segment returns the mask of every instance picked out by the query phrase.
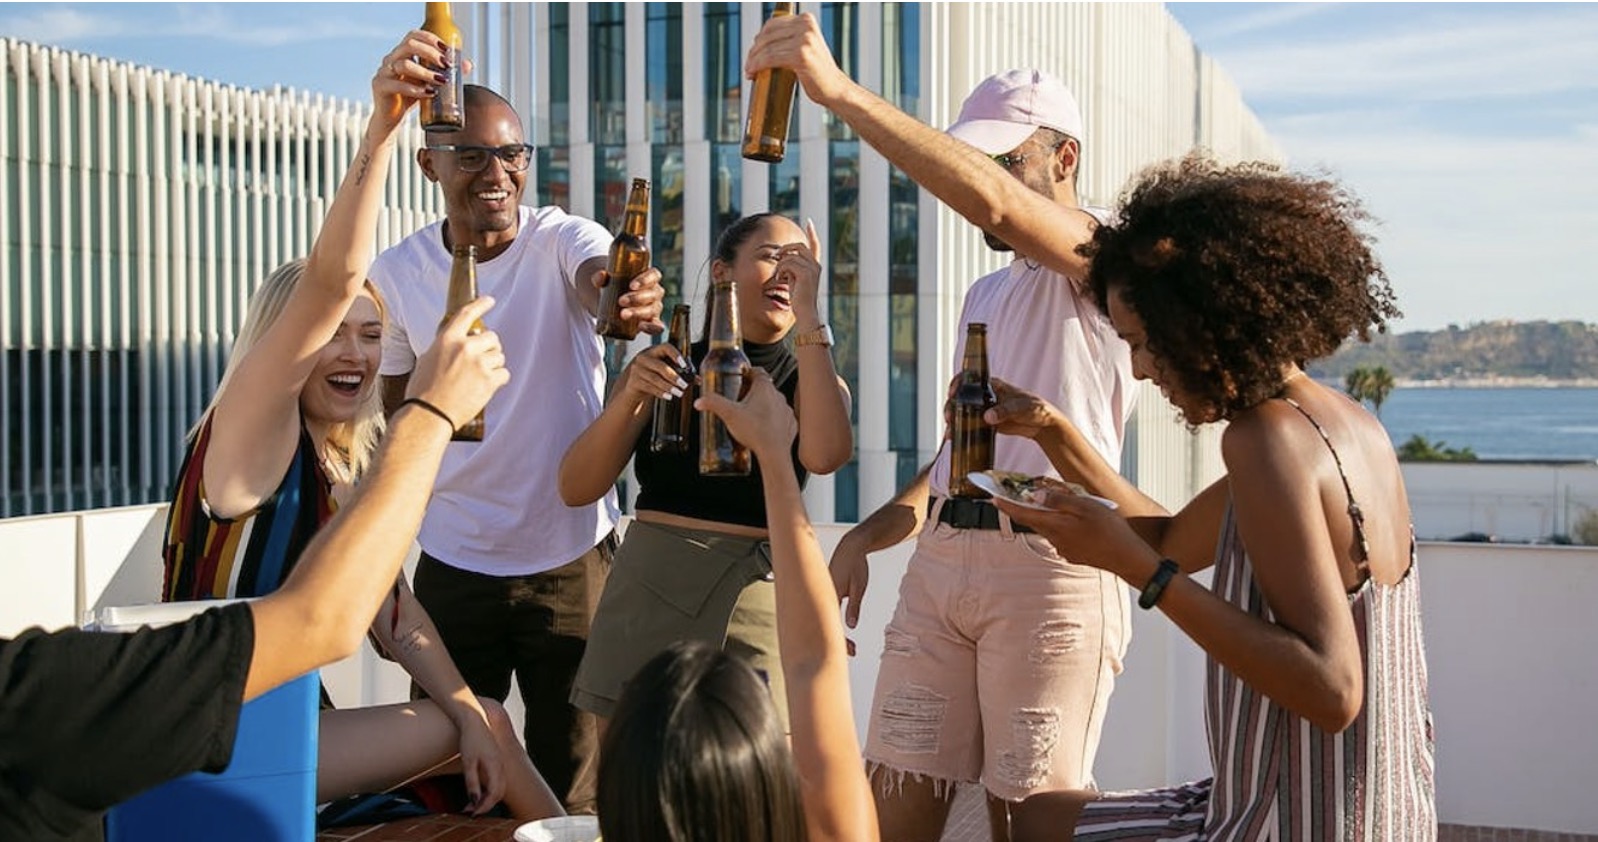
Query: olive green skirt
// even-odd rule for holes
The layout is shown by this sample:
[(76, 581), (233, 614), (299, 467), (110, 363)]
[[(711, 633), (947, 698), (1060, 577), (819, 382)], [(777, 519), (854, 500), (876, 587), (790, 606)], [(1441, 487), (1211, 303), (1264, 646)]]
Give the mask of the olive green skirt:
[(570, 700), (577, 707), (604, 717), (611, 716), (628, 680), (644, 664), (675, 641), (703, 640), (744, 658), (766, 680), (785, 730), (789, 719), (776, 632), (775, 604), (768, 541), (634, 520), (628, 528), (603, 591), (590, 628), (586, 650), (576, 676)]

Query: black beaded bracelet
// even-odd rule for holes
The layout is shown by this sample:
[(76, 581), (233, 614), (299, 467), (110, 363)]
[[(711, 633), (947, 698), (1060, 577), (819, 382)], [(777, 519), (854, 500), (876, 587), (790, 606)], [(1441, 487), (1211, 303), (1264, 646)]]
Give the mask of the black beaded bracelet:
[(1160, 561), (1157, 570), (1142, 590), (1138, 601), (1139, 607), (1146, 610), (1154, 607), (1162, 596), (1167, 586), (1176, 573), (1180, 572), (1179, 564), (1168, 558)]
[(453, 421), (445, 412), (435, 405), (419, 397), (411, 397), (405, 399), (399, 406), (414, 405), (436, 416), (447, 424), (452, 433), (457, 429), (457, 425)]

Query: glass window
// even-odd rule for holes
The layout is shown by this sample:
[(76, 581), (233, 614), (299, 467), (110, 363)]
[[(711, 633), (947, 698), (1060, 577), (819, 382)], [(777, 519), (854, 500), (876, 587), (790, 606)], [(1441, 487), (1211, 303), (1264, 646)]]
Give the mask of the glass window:
[(589, 7), (590, 52), (589, 61), (589, 81), (592, 106), (590, 113), (590, 139), (597, 144), (626, 144), (625, 109), (625, 12), (623, 3), (591, 3)]
[[(851, 417), (854, 421), (858, 441), (859, 337), (858, 299), (859, 295), (858, 260), (859, 236), (858, 211), (859, 142), (851, 140), (830, 140), (830, 179), (832, 198), (829, 242), (825, 254), (830, 255), (828, 320), (835, 334), (834, 359), (837, 370), (847, 383), (852, 397)], [(848, 466), (838, 472), (835, 488), (835, 517), (841, 523), (858, 519), (858, 474), (856, 461), (852, 459)]]
[(548, 144), (563, 146), (570, 143), (570, 41), (569, 8), (566, 4), (553, 3), (547, 4), (549, 25), (549, 54), (545, 69), (549, 77), (550, 104)]
[(683, 90), (681, 5), (657, 2), (648, 4), (646, 42), (647, 66), (647, 97), (650, 119), (650, 138), (652, 143), (681, 143), (683, 139)]
[(742, 135), (740, 110), (743, 81), (741, 70), (741, 28), (740, 3), (705, 3), (704, 7), (705, 81), (705, 96), (706, 138), (715, 143), (740, 143)]
[(799, 162), (801, 151), (798, 143), (790, 142), (783, 160), (768, 167), (770, 180), (768, 198), (769, 210), (797, 219), (800, 208), (800, 169)]
[(535, 187), (537, 204), (541, 206), (555, 205), (569, 212), (571, 205), (571, 193), (570, 150), (566, 145), (555, 147), (542, 147), (537, 150), (537, 182)]
[(740, 144), (736, 143), (718, 143), (711, 146), (711, 205), (712, 215), (710, 237), (710, 249), (714, 249), (716, 240), (724, 229), (741, 217), (741, 185), (742, 163)]
[(682, 301), (685, 293), (683, 286), (684, 271), (683, 260), (683, 205), (684, 171), (682, 150), (680, 146), (655, 146), (652, 151), (651, 231), (649, 243), (653, 265), (662, 273), (665, 296), (663, 317), (669, 319), (672, 306)]
[[(889, 447), (897, 454), (898, 482), (902, 485), (919, 469), (916, 435), (918, 417), (917, 340), (918, 236), (918, 186), (898, 168), (891, 168), (889, 190), (889, 312), (890, 350), (889, 373)], [(915, 4), (886, 4), (883, 9), (883, 97), (911, 115), (919, 109), (919, 7)]]
[(613, 231), (619, 230), (625, 208), (626, 200), (631, 183), (627, 168), (626, 147), (621, 145), (596, 146), (595, 220)]
[[(821, 29), (828, 45), (840, 68), (852, 79), (858, 79), (857, 62), (858, 5), (851, 3), (823, 3), (820, 21)], [(836, 140), (852, 139), (855, 135), (853, 129), (842, 120), (835, 117), (829, 111), (824, 111), (824, 123), (827, 128), (829, 138)]]

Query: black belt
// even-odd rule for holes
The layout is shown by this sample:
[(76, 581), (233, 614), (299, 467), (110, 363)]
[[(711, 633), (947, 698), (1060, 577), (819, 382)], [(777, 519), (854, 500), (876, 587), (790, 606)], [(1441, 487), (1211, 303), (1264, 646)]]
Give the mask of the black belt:
[[(958, 529), (1001, 530), (1001, 512), (990, 502), (985, 500), (962, 498), (946, 498), (938, 512), (938, 521)], [(1011, 527), (1015, 533), (1033, 533), (1033, 529), (1012, 520)], [(929, 503), (929, 514), (931, 507), (936, 503)]]

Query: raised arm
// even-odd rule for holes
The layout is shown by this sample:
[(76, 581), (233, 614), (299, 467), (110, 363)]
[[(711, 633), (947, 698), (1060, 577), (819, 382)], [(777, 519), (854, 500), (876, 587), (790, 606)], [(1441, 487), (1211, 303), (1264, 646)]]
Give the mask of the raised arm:
[(252, 698), (308, 671), (350, 655), (360, 645), (372, 616), (391, 589), (418, 530), (440, 461), (456, 422), (472, 417), (509, 378), (497, 335), (490, 331), (468, 337), (467, 328), (493, 305), (484, 297), (466, 307), (446, 325), (437, 342), (419, 359), (410, 393), (440, 410), (451, 422), (418, 405), (406, 405), (395, 416), (375, 464), (347, 505), (314, 538), (281, 589), (251, 604), (255, 627), (255, 642), (244, 698)]
[(384, 57), (371, 83), (375, 107), (354, 159), (338, 189), (299, 279), (287, 296), (280, 315), (230, 368), (213, 406), (214, 423), (202, 473), (208, 505), (221, 517), (237, 516), (254, 508), (275, 488), (297, 446), (299, 431), (299, 399), (324, 345), (343, 332), (379, 332), (381, 324), (348, 326), (342, 322), (361, 291), (372, 254), (372, 241), (397, 131), (410, 107), (426, 95), (433, 75), (412, 57), (437, 63), (442, 56), (436, 36), (415, 30)]
[(631, 457), (635, 442), (652, 420), (653, 408), (657, 399), (669, 395), (683, 399), (690, 385), (681, 375), (682, 360), (670, 344), (661, 343), (638, 353), (625, 369), (600, 415), (568, 448), (561, 462), (558, 477), (559, 490), (564, 503), (572, 507), (587, 505), (601, 498), (611, 488)]
[(762, 471), (776, 593), (777, 629), (783, 645), (782, 667), (786, 681), (794, 753), (811, 840), (876, 840), (878, 835), (874, 806), (861, 759), (850, 700), (845, 646), (824, 558), (805, 509), (797, 478), (787, 457), (798, 423), (765, 372), (756, 370), (747, 398), (735, 404), (717, 395), (703, 395), (696, 404), (724, 418), (732, 435), (748, 444), (763, 466)]
[[(853, 452), (853, 438), (850, 420), (850, 397), (846, 384), (837, 374), (830, 345), (807, 344), (795, 348), (799, 376), (795, 406), (798, 422), (798, 456), (807, 470), (815, 474), (831, 474), (848, 462)], [(789, 283), (796, 320), (793, 333), (800, 336), (813, 332), (825, 322), (819, 315), (819, 296), (822, 272), (820, 244), (813, 224), (807, 219), (805, 229), (808, 246), (786, 246), (781, 250), (775, 272), (778, 281)]]
[(1004, 240), (1018, 251), (1069, 277), (1083, 277), (1087, 262), (1075, 252), (1076, 246), (1089, 240), (1096, 223), (1086, 212), (1058, 205), (1021, 184), (981, 151), (921, 122), (854, 82), (837, 67), (814, 16), (808, 13), (770, 18), (756, 38), (744, 66), (749, 78), (765, 68), (784, 67), (794, 70), (808, 97), (842, 119), (887, 160), (970, 222)]

